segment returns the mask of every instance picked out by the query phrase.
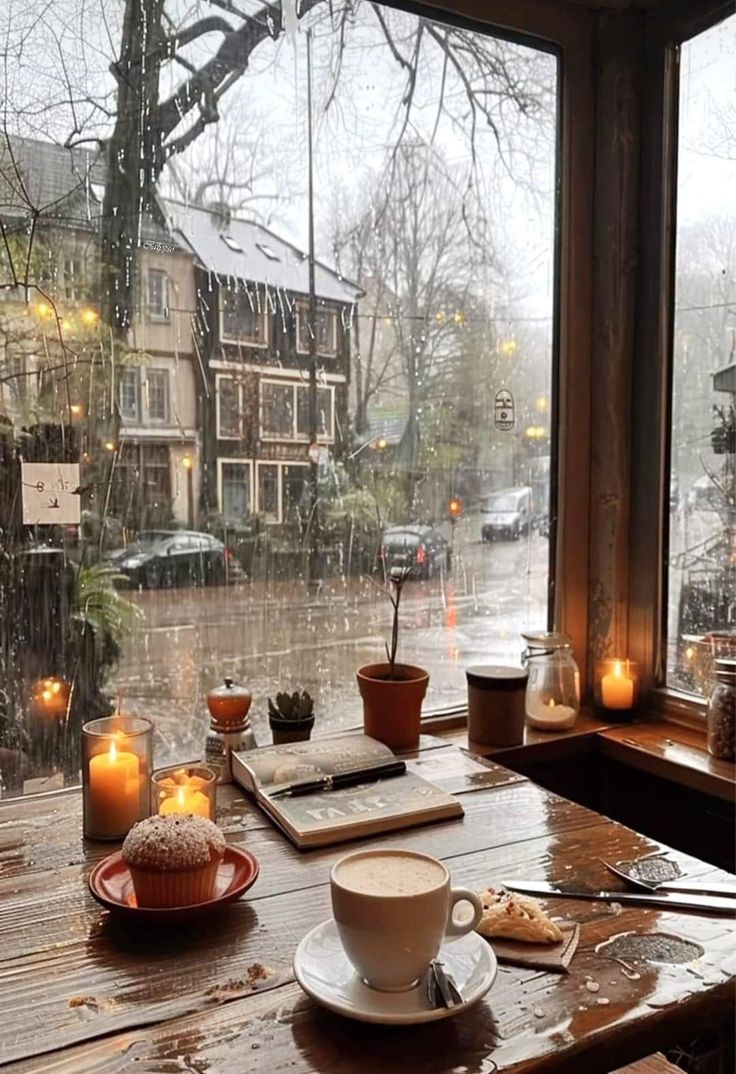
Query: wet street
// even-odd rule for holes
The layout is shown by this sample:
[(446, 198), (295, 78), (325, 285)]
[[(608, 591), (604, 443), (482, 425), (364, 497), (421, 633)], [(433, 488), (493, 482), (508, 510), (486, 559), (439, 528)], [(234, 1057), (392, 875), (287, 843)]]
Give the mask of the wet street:
[[(225, 676), (247, 684), (253, 693), (252, 716), (258, 742), (270, 741), (266, 714), (268, 697), (280, 690), (306, 689), (314, 696), (317, 720), (314, 733), (357, 724), (362, 713), (355, 677), (357, 667), (384, 659), (384, 641), (390, 634), (391, 608), (388, 599), (369, 579), (334, 579), (312, 590), (300, 582), (248, 582), (228, 587), (140, 592), (132, 596), (144, 615), (124, 644), (124, 652), (111, 688), (122, 691), (124, 711), (150, 716), (156, 722), (156, 764), (200, 757), (208, 722), (205, 694)], [(425, 710), (446, 707), (465, 698), (464, 667), (479, 662), (517, 663), (522, 647), (519, 630), (545, 626), (548, 541), (535, 533), (516, 542), (480, 543), (477, 518), (461, 520), (455, 533), (453, 567), (449, 576), (407, 584), (403, 595), (398, 659), (422, 665), (431, 672)]]

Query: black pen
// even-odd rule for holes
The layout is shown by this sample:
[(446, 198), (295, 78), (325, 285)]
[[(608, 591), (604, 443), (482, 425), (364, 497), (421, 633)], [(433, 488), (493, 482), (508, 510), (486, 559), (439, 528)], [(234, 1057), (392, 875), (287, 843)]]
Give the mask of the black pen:
[(312, 780), (300, 781), (280, 790), (270, 793), (268, 797), (275, 798), (290, 796), (299, 796), (329, 791), (362, 784), (405, 774), (407, 765), (402, 761), (391, 761), (370, 767), (350, 770), (332, 775), (328, 775)]

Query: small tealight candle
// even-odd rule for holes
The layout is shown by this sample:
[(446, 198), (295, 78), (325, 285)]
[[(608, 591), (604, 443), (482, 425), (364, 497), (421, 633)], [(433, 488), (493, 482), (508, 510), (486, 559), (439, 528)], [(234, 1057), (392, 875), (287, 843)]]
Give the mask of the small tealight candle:
[(611, 672), (601, 677), (601, 700), (604, 708), (621, 710), (632, 709), (634, 702), (634, 691), (635, 685), (634, 680), (624, 673), (624, 662), (615, 659)]
[(152, 778), (152, 812), (162, 815), (181, 814), (194, 814), (214, 821), (216, 812), (216, 773), (204, 766), (168, 768), (155, 772)]

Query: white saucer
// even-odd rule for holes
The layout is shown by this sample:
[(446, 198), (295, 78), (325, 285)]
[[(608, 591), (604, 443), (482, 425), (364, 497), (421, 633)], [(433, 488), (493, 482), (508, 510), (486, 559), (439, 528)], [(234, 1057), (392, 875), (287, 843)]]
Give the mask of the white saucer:
[(336, 923), (331, 919), (315, 927), (301, 940), (294, 955), (293, 966), (297, 982), (315, 1000), (336, 1013), (365, 1022), (388, 1024), (413, 1024), (441, 1020), (460, 1013), (483, 997), (492, 985), (497, 973), (496, 958), (490, 945), (474, 931), (446, 943), (438, 956), (448, 973), (452, 974), (466, 1001), (462, 1006), (433, 1008), (428, 1005), (425, 979), (412, 989), (398, 993), (385, 993), (370, 988), (357, 975), (345, 953), (338, 935)]

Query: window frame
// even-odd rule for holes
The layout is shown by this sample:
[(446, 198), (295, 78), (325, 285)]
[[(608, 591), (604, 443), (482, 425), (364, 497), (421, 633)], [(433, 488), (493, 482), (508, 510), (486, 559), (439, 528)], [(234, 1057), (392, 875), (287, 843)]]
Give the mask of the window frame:
[(274, 467), (277, 471), (277, 487), (278, 509), (276, 518), (272, 514), (263, 515), (264, 522), (270, 525), (282, 525), (285, 519), (284, 488), (284, 470), (288, 468), (299, 468), (309, 471), (310, 465), (309, 461), (295, 460), (258, 459), (256, 463), (256, 513), (261, 514), (259, 473), (263, 467)]
[(269, 345), (269, 323), (268, 312), (265, 306), (259, 311), (255, 311), (261, 320), (262, 336), (262, 341), (252, 338), (243, 338), (239, 339), (225, 335), (224, 316), (224, 298), (225, 294), (247, 295), (248, 291), (239, 289), (234, 292), (229, 292), (226, 288), (219, 287), (218, 306), (219, 334), (221, 343), (234, 346), (244, 346), (250, 349), (267, 349)]
[[(121, 371), (118, 381), (118, 397), (117, 401), (121, 419), (124, 424), (130, 423), (135, 424), (140, 424), (143, 419), (140, 367), (136, 366), (125, 366)], [(123, 381), (126, 376), (132, 374), (131, 378), (134, 382), (136, 399), (135, 406), (135, 414), (123, 409), (122, 398)]]
[[(338, 310), (336, 306), (323, 303), (318, 299), (317, 314), (327, 314), (330, 318), (332, 345), (330, 349), (320, 349), (318, 344), (316, 352), (320, 357), (334, 358), (338, 355)], [(309, 338), (303, 339), (303, 335), (306, 328), (306, 322), (309, 316), (309, 301), (304, 299), (298, 299), (296, 303), (296, 350), (298, 354), (306, 355), (310, 353)]]
[[(242, 440), (243, 436), (243, 383), (233, 375), (226, 373), (217, 373), (215, 377), (215, 431), (217, 440), (236, 442)], [(220, 385), (223, 380), (231, 381), (237, 391), (239, 422), (239, 430), (237, 434), (224, 433), (222, 429), (221, 414), (221, 394)]]
[[(171, 281), (168, 273), (164, 268), (150, 266), (146, 269), (145, 278), (146, 296), (145, 309), (147, 318), (152, 322), (166, 323), (170, 321), (170, 305)], [(154, 278), (162, 278), (162, 306), (160, 312), (151, 305), (151, 283)]]
[[(145, 417), (146, 421), (159, 426), (169, 424), (171, 419), (171, 408), (170, 371), (168, 367), (157, 367), (146, 368), (145, 383)], [(162, 377), (164, 386), (164, 416), (153, 415), (151, 407), (150, 389), (149, 385), (151, 374)]]
[[(299, 432), (298, 411), (298, 391), (309, 391), (309, 385), (302, 381), (286, 380), (282, 378), (264, 376), (259, 379), (259, 437), (262, 441), (271, 443), (275, 442), (308, 444), (310, 440), (309, 433), (303, 434)], [(292, 389), (292, 427), (290, 436), (266, 431), (263, 424), (263, 384), (269, 384)], [(328, 391), (330, 395), (330, 431), (326, 434), (318, 434), (317, 439), (318, 443), (327, 445), (335, 443), (335, 411), (336, 399), (335, 384), (318, 384), (318, 391)]]
[(224, 512), (224, 477), (223, 472), (226, 465), (237, 465), (245, 467), (248, 472), (248, 514), (253, 515), (254, 495), (254, 468), (252, 459), (238, 456), (217, 456), (217, 497), (218, 509), (223, 518), (229, 519)]
[(734, 13), (733, 0), (712, 0), (693, 12), (692, 5), (679, 5), (671, 12), (652, 14), (645, 42), (647, 77), (642, 96), (642, 127), (652, 135), (642, 141), (639, 199), (639, 270), (637, 284), (639, 305), (635, 341), (637, 389), (632, 398), (630, 565), (628, 596), (630, 654), (640, 664), (642, 685), (649, 707), (660, 716), (704, 730), (706, 700), (666, 686), (670, 472), (676, 278), (680, 46)]

